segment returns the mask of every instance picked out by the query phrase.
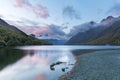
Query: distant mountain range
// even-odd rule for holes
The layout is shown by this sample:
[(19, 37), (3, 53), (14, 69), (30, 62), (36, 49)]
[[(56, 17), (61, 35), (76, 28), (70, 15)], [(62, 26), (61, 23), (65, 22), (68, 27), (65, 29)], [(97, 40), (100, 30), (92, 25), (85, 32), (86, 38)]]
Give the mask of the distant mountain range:
[[(89, 29), (83, 32), (80, 32), (75, 35), (66, 42), (67, 45), (81, 45), (85, 44), (98, 45), (120, 45), (120, 17), (115, 18), (111, 16), (107, 17), (107, 18), (102, 20), (100, 23), (96, 24), (96, 26)], [(91, 24), (91, 25), (95, 26), (92, 24)]]
[(42, 39), (49, 42), (53, 44), (54, 45), (64, 45), (66, 42), (66, 40), (62, 40), (54, 39)]
[(5, 20), (0, 19), (0, 47), (5, 46), (12, 46), (27, 45), (38, 45), (49, 44), (51, 44), (46, 41), (40, 40), (27, 35), (23, 32), (14, 26), (10, 25), (4, 21)]
[[(107, 18), (103, 19), (100, 23), (96, 23), (93, 21), (91, 21), (91, 22), (76, 26), (71, 33), (72, 34), (68, 34), (68, 36), (73, 36), (67, 41), (65, 34), (60, 30), (56, 28), (56, 26), (51, 24), (50, 29), (49, 29), (45, 27), (40, 35), (37, 38), (35, 34), (31, 34), (30, 36), (26, 35), (26, 33), (25, 33), (14, 26), (11, 25), (4, 21), (5, 20), (0, 19), (0, 47), (3, 46), (11, 46), (28, 45), (43, 45), (53, 43), (51, 44), (58, 45), (64, 45), (62, 44), (71, 45), (120, 45), (120, 17), (116, 17), (108, 16)], [(56, 33), (56, 29), (57, 30), (57, 34), (54, 33)], [(47, 32), (43, 33), (45, 32), (43, 31), (49, 31)]]

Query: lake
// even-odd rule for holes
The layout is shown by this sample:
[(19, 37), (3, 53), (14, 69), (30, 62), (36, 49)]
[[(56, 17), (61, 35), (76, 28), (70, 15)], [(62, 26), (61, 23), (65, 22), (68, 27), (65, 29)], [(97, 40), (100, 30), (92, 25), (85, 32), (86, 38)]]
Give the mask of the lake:
[(76, 61), (74, 54), (73, 56), (73, 51), (78, 50), (103, 50), (116, 49), (120, 49), (120, 46), (86, 46), (82, 45), (84, 46), (24, 46), (12, 48), (8, 49), (9, 48), (4, 49), (0, 49), (0, 80), (58, 80), (59, 77), (65, 74), (71, 70), (73, 68)]

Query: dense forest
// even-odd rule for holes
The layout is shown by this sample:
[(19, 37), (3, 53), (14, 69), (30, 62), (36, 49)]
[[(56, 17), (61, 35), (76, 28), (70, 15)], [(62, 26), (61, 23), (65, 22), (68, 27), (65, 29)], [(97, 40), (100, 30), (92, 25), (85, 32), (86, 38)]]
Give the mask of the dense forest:
[(41, 40), (28, 36), (29, 35), (23, 34), (21, 33), (11, 29), (7, 27), (1, 26), (0, 27), (0, 46), (14, 46), (27, 45), (40, 45), (51, 44), (45, 41)]
[(20, 50), (10, 49), (11, 48), (7, 49), (9, 48), (3, 48), (5, 49), (0, 49), (0, 70), (6, 66), (11, 64), (15, 62), (24, 56), (25, 56), (24, 52)]

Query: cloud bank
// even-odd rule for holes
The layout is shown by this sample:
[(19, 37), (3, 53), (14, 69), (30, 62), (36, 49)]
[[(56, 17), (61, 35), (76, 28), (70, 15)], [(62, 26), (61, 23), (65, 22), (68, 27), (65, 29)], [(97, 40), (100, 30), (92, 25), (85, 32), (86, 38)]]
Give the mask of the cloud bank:
[(61, 26), (54, 25), (52, 25), (54, 24), (50, 25), (36, 26), (30, 26), (26, 25), (24, 26), (20, 26), (20, 29), (27, 33), (29, 35), (30, 34), (34, 34), (38, 37), (50, 37), (52, 40), (52, 38), (61, 39), (65, 39), (66, 38), (66, 34), (65, 33), (62, 29)]
[(69, 38), (75, 35), (80, 32), (84, 32), (88, 30), (97, 26), (98, 25), (94, 22), (93, 21), (89, 22), (86, 22), (86, 23), (74, 26), (73, 27), (70, 31), (70, 33), (68, 35)]

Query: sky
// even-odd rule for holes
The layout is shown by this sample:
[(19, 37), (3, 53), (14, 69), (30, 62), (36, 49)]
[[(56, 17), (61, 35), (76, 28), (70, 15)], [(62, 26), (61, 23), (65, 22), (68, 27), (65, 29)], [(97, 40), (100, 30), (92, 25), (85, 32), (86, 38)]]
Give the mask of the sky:
[[(59, 29), (58, 32), (62, 32), (63, 33), (68, 34), (73, 27), (84, 23), (92, 21), (99, 22), (104, 18), (111, 15), (114, 16), (119, 16), (120, 14), (120, 0), (0, 0), (1, 1), (0, 6), (0, 17), (5, 20), (10, 24), (14, 25), (28, 34), (34, 33), (35, 34), (39, 34), (42, 32), (46, 32), (47, 30), (51, 30), (50, 33), (52, 30), (54, 28)], [(52, 25), (54, 25), (54, 27), (48, 27)]]

